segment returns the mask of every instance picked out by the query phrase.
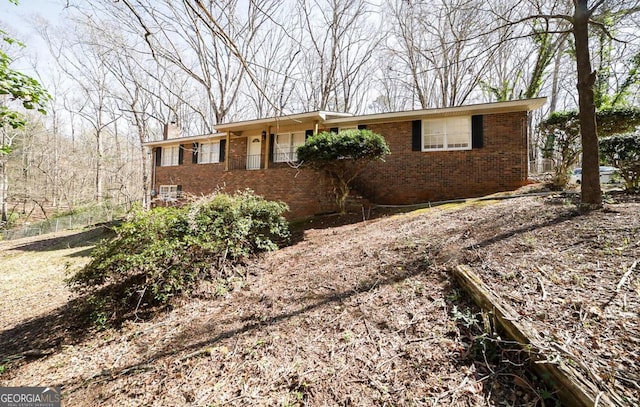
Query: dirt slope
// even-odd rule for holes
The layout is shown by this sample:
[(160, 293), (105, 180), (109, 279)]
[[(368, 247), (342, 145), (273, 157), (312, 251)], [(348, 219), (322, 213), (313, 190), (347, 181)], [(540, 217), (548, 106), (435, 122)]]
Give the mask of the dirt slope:
[[(446, 406), (535, 405), (549, 394), (515, 364), (523, 354), (497, 346), (488, 326), (485, 333), (478, 310), (466, 302), (451, 280), (450, 269), (460, 261), (484, 271), (493, 285), (526, 313), (543, 322), (549, 337), (565, 338), (565, 334), (581, 340), (560, 343), (567, 348), (593, 337), (602, 344), (615, 343), (610, 354), (594, 353), (594, 372), (603, 356), (619, 364), (616, 371), (627, 379), (618, 389), (631, 399), (637, 396), (638, 350), (639, 271), (630, 274), (616, 292), (617, 285), (633, 258), (640, 259), (640, 203), (609, 204), (608, 210), (586, 215), (578, 214), (571, 203), (559, 198), (520, 198), (515, 200), (446, 206), (339, 227), (306, 231), (302, 242), (264, 256), (246, 270), (247, 277), (229, 291), (212, 283), (195, 297), (148, 321), (138, 321), (97, 333), (74, 330), (73, 314), (63, 306), (36, 312), (25, 311), (24, 318), (0, 316), (0, 355), (6, 370), (0, 377), (0, 386), (35, 385), (61, 385), (66, 406), (177, 405), (442, 405)], [(602, 282), (597, 299), (618, 292), (606, 308), (613, 318), (589, 314), (553, 313), (571, 305), (557, 302), (561, 290), (569, 290), (575, 309), (590, 310), (592, 288)], [(534, 285), (539, 268), (545, 270), (545, 302)], [(5, 301), (19, 308), (25, 295), (4, 291)], [(51, 295), (60, 300), (63, 290), (59, 276), (50, 283)], [(568, 272), (563, 262), (551, 271), (553, 263), (578, 259)], [(577, 322), (587, 325), (599, 317), (597, 329), (582, 329)], [(578, 296), (584, 298), (581, 308), (575, 306)], [(611, 243), (625, 241), (623, 250)], [(552, 253), (571, 253), (556, 259)]]

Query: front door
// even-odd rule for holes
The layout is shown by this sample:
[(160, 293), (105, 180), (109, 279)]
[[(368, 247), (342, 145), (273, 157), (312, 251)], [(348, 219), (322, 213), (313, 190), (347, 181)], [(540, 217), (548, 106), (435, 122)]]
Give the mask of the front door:
[(259, 135), (254, 137), (249, 137), (248, 144), (247, 167), (248, 170), (259, 169), (261, 168), (261, 155), (262, 151), (261, 146), (261, 139)]

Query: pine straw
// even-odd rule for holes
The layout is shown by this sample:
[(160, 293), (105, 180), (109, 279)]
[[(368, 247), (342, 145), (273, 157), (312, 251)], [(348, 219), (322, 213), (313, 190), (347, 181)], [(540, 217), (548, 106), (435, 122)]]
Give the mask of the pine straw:
[[(639, 254), (639, 203), (611, 205), (609, 210), (576, 215), (574, 205), (549, 198), (522, 198), (502, 202), (447, 206), (335, 228), (307, 231), (302, 242), (265, 256), (246, 270), (247, 276), (221, 298), (211, 294), (224, 292), (228, 287), (209, 285), (196, 297), (149, 321), (132, 323), (79, 339), (69, 335), (50, 355), (36, 359), (20, 358), (0, 378), (0, 386), (62, 384), (65, 404), (70, 405), (418, 405), (536, 405), (541, 399), (541, 390), (518, 364), (526, 365), (526, 354), (495, 347), (496, 354), (477, 352), (479, 343), (492, 348), (491, 335), (482, 335), (479, 311), (462, 299), (448, 272), (459, 262), (469, 262), (500, 294), (533, 320), (551, 348), (562, 346), (607, 384), (620, 386), (619, 392), (638, 397), (629, 381), (638, 376), (638, 270), (629, 273), (616, 293), (621, 280)], [(6, 357), (3, 338), (0, 332), (0, 358)], [(21, 350), (29, 349), (29, 333)]]

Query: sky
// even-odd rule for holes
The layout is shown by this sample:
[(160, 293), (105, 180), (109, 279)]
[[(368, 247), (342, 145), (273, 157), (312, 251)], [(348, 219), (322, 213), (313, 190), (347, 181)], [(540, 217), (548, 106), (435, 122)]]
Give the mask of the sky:
[[(40, 18), (47, 20), (52, 24), (56, 25), (60, 23), (62, 19), (62, 12), (67, 0), (20, 0), (17, 6), (6, 0), (0, 0), (0, 28), (5, 30), (16, 39), (24, 43), (26, 47), (21, 54), (29, 55), (31, 60), (45, 61), (49, 58), (49, 54), (43, 42), (39, 37), (34, 27), (34, 20)], [(15, 68), (19, 69), (26, 73), (30, 74), (32, 62), (26, 61), (25, 58), (17, 58), (15, 62)], [(14, 57), (13, 53), (9, 52), (10, 56)]]

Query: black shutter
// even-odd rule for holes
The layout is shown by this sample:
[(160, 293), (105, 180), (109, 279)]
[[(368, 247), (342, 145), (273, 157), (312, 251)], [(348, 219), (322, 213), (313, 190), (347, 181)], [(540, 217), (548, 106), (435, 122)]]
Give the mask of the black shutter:
[(182, 185), (177, 185), (177, 196), (175, 197), (180, 198), (182, 197)]
[(471, 128), (472, 138), (472, 148), (483, 148), (483, 115), (473, 115), (472, 118)]
[(223, 162), (225, 161), (226, 151), (226, 139), (222, 139), (220, 142), (219, 147), (220, 145), (219, 158), (219, 162)]
[(199, 143), (195, 142), (193, 144), (192, 159), (192, 163), (197, 165), (198, 161)]
[(161, 166), (162, 154), (162, 147), (156, 147), (155, 154), (155, 166)]
[(422, 149), (422, 130), (421, 126), (422, 122), (421, 120), (414, 120), (412, 123), (412, 151), (421, 151)]
[(305, 131), (305, 140), (309, 139), (308, 138), (313, 136), (313, 129), (310, 129)]
[(274, 158), (274, 152), (276, 148), (275, 143), (275, 136), (274, 134), (270, 134), (269, 137), (270, 137), (269, 146), (270, 146), (269, 153), (269, 162), (273, 162)]
[(367, 129), (367, 125), (365, 124), (360, 124), (357, 126), (358, 130), (363, 130)]
[(183, 145), (179, 145), (179, 146), (178, 165), (182, 165), (184, 160), (184, 149)]
[(336, 135), (339, 131), (339, 128), (335, 127), (334, 128), (330, 128), (330, 132), (336, 133)]

